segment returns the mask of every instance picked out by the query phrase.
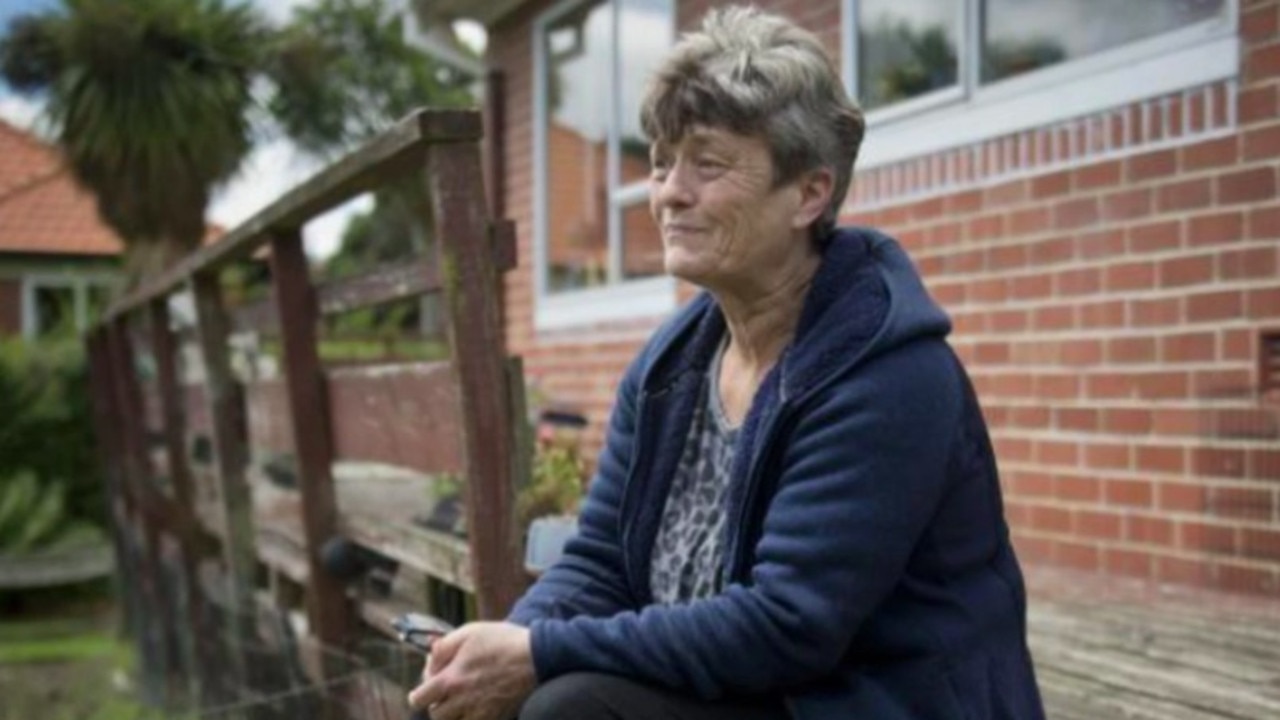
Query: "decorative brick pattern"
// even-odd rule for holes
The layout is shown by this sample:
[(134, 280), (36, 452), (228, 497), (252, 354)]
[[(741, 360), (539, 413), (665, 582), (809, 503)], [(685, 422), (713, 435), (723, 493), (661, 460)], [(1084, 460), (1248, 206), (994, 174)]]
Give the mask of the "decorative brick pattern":
[[(1162, 148), (1174, 147), (1217, 137), (1220, 142), (1199, 144), (1185, 162), (1187, 170), (1232, 164), (1237, 158), (1237, 83), (1224, 81), (1153, 99), (1144, 102), (988, 140), (983, 142), (861, 171), (856, 175), (851, 200), (853, 208), (860, 211), (888, 205), (957, 193), (970, 188), (1003, 187), (1007, 197), (991, 197), (988, 202), (1016, 202), (1027, 188), (1006, 181), (1029, 176), (1048, 176), (1037, 183), (1036, 195), (1047, 197), (1066, 192), (1065, 175), (1054, 172), (1081, 167), (1075, 182), (1087, 187), (1104, 188), (1123, 182), (1121, 158)], [(1280, 133), (1261, 132), (1253, 137), (1253, 153), (1280, 154)], [(1136, 179), (1170, 172), (1172, 154), (1151, 159), (1149, 166), (1138, 168)], [(1149, 196), (1130, 196), (1113, 210), (1120, 214), (1137, 212), (1149, 202)], [(1092, 206), (1067, 213), (1064, 223), (1084, 222), (1100, 210)], [(1183, 206), (1183, 197), (1169, 197), (1169, 206)], [(1241, 177), (1240, 190), (1254, 187)], [(1196, 198), (1207, 204), (1207, 190)], [(874, 143), (874, 130), (868, 135)]]

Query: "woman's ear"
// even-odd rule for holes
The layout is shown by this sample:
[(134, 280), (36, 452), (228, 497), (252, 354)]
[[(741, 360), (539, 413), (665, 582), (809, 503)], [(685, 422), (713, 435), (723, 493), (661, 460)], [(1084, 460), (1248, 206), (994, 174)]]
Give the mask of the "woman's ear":
[(830, 203), (835, 183), (834, 174), (830, 168), (822, 167), (803, 174), (796, 182), (800, 197), (800, 203), (793, 217), (792, 226), (796, 229), (805, 229), (810, 227), (826, 210)]

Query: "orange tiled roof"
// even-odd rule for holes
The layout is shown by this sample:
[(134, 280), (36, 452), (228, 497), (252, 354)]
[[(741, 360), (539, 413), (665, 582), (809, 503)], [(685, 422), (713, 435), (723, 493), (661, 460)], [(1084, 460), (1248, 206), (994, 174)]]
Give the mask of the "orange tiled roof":
[(120, 252), (122, 245), (118, 237), (99, 219), (93, 195), (78, 186), (61, 161), (58, 151), (27, 133), (0, 120), (0, 253), (11, 252), (84, 255), (114, 255)]

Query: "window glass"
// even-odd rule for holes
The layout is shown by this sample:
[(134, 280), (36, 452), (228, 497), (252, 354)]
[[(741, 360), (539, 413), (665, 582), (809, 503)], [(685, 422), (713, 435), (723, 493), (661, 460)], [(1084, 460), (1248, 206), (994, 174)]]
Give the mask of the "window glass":
[(622, 270), (624, 279), (632, 279), (659, 275), (664, 272), (663, 247), (660, 232), (650, 213), (647, 203), (641, 202), (624, 207), (621, 212), (621, 229), (623, 245)]
[(958, 54), (962, 36), (962, 3), (952, 0), (858, 0), (856, 4), (858, 35), (857, 46), (858, 84), (860, 99), (865, 109), (874, 109), (957, 85), (959, 69)]
[(547, 75), (546, 122), (547, 222), (547, 291), (553, 293), (607, 283), (609, 192), (607, 173), (608, 108), (611, 29), (607, 3), (597, 2), (582, 5), (553, 23), (544, 35)]
[(648, 173), (648, 145), (640, 129), (639, 114), (647, 79), (663, 60), (674, 40), (672, 0), (618, 0), (618, 50), (619, 76), (624, 80), (618, 85), (619, 169), (619, 185), (646, 180)]
[(74, 288), (70, 286), (36, 286), (34, 291), (36, 334), (41, 336), (50, 335), (72, 335), (76, 330), (75, 295)]
[(1226, 11), (1226, 0), (984, 0), (981, 72), (983, 82), (993, 82), (1073, 59), (1077, 59), (1223, 15)]
[(87, 322), (91, 324), (96, 322), (103, 314), (114, 298), (114, 290), (110, 286), (94, 284), (90, 284), (87, 288)]

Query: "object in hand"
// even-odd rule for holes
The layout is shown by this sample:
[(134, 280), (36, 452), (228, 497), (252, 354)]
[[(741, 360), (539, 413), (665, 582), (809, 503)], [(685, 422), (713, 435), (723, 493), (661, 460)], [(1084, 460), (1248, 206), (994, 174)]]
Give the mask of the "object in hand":
[(449, 633), (454, 628), (443, 621), (433, 617), (417, 613), (407, 613), (392, 620), (391, 625), (397, 633), (401, 641), (428, 655), (435, 640)]

